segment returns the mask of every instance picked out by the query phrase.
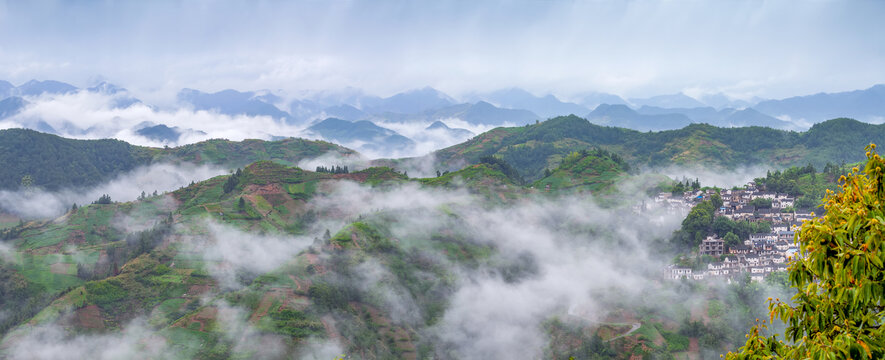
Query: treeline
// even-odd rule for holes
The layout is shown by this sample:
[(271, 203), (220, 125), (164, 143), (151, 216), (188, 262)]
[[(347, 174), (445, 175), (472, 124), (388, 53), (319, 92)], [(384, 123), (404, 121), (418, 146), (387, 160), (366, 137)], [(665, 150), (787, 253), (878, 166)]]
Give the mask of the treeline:
[(765, 177), (755, 178), (754, 181), (759, 188), (765, 191), (783, 193), (795, 197), (794, 208), (809, 209), (819, 205), (820, 201), (825, 195), (827, 189), (836, 190), (838, 179), (849, 172), (849, 168), (846, 164), (836, 165), (829, 162), (824, 165), (823, 172), (817, 172), (812, 163), (802, 167), (791, 167), (782, 171), (778, 170), (773, 172), (768, 171)]
[(349, 173), (349, 169), (346, 165), (342, 167), (337, 165), (326, 168), (328, 167), (321, 166), (317, 166), (316, 168), (316, 172), (321, 173), (341, 174), (345, 174)]
[(671, 186), (671, 191), (672, 195), (681, 195), (687, 191), (697, 191), (701, 189), (701, 184), (697, 178), (693, 181), (689, 179), (684, 178), (681, 180), (674, 180)]
[(107, 258), (103, 258), (93, 265), (77, 264), (77, 277), (85, 281), (105, 278), (119, 274), (120, 266), (141, 255), (149, 252), (164, 241), (164, 239), (172, 233), (174, 221), (171, 213), (169, 213), (166, 218), (161, 221), (151, 228), (143, 231), (128, 233), (121, 243), (122, 245), (106, 247)]
[(485, 156), (480, 159), (480, 163), (488, 165), (492, 168), (501, 172), (517, 185), (521, 185), (525, 184), (525, 180), (519, 173), (517, 170), (504, 160), (493, 156)]
[(225, 182), (223, 186), (223, 191), (225, 194), (229, 193), (235, 189), (239, 184), (241, 178), (243, 174), (242, 169), (238, 168), (235, 173), (231, 174)]

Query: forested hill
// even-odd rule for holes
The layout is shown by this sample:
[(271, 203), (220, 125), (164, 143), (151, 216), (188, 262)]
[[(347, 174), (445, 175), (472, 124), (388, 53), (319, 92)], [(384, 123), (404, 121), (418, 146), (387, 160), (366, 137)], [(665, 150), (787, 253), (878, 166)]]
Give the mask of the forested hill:
[(540, 179), (546, 168), (555, 169), (564, 156), (574, 151), (596, 147), (602, 148), (620, 155), (634, 167), (660, 167), (670, 165), (688, 165), (732, 168), (744, 165), (762, 165), (780, 167), (811, 164), (820, 169), (828, 162), (836, 163), (860, 161), (863, 155), (851, 150), (861, 148), (870, 143), (885, 143), (885, 125), (875, 125), (844, 118), (835, 119), (817, 124), (805, 132), (794, 132), (761, 127), (721, 128), (705, 124), (693, 124), (681, 129), (656, 132), (641, 132), (627, 129), (595, 125), (574, 115), (554, 118), (538, 124), (509, 128), (497, 128), (460, 144), (433, 153), (442, 167), (475, 162), (481, 157), (492, 155), (500, 157), (512, 165), (528, 180)]
[(149, 162), (149, 153), (146, 148), (140, 148), (118, 140), (74, 140), (30, 130), (20, 129), (0, 130), (0, 189), (13, 189), (21, 185), (25, 176), (29, 176), (33, 185), (53, 189), (64, 187), (80, 187), (94, 185), (112, 176)]
[(75, 140), (24, 129), (7, 129), (0, 132), (0, 189), (16, 189), (23, 185), (23, 178), (28, 177), (31, 186), (52, 190), (64, 188), (76, 188), (93, 186), (109, 180), (115, 176), (139, 166), (161, 161), (180, 162), (184, 161), (199, 164), (214, 164), (232, 168), (241, 167), (258, 160), (271, 160), (292, 165), (305, 158), (315, 157), (331, 151), (346, 155), (354, 155), (354, 151), (328, 142), (289, 138), (277, 141), (247, 140), (239, 142), (215, 139), (174, 148), (155, 148), (136, 146), (117, 140)]

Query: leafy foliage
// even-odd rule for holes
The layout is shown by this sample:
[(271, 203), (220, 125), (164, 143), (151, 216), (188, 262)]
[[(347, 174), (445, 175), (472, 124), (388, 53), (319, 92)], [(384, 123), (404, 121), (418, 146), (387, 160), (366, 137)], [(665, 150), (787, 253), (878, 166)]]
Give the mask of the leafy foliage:
[(766, 336), (762, 332), (768, 327), (764, 322), (751, 328), (746, 344), (736, 353), (728, 353), (728, 359), (784, 358), (788, 359), (813, 358), (818, 359), (831, 358), (878, 359), (885, 357), (885, 290), (885, 271), (882, 266), (885, 261), (885, 215), (883, 207), (885, 200), (885, 160), (874, 152), (875, 144), (867, 147), (867, 160), (864, 172), (854, 168), (847, 176), (840, 179), (842, 185), (840, 193), (828, 192), (825, 202), (826, 215), (803, 224), (798, 239), (801, 257), (794, 260), (789, 267), (789, 282), (800, 291), (792, 298), (792, 304), (777, 299), (769, 302), (770, 320), (777, 318), (787, 325), (782, 341), (776, 335)]

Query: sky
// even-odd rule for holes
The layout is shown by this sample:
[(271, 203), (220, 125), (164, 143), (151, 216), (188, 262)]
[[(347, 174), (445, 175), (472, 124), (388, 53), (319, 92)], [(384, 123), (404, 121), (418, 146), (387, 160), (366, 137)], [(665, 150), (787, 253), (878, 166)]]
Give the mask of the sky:
[(124, 86), (143, 99), (170, 97), (183, 87), (214, 91), (230, 88), (242, 90), (272, 89), (296, 96), (312, 91), (338, 90), (353, 87), (381, 96), (429, 85), (455, 96), (518, 86), (538, 94), (552, 93), (566, 99), (597, 90), (634, 98), (682, 91), (693, 96), (722, 92), (737, 98), (762, 97), (771, 98), (864, 88), (885, 81), (885, 21), (885, 2), (877, 1), (520, 1), (147, 1), (0, 1), (0, 77), (17, 85), (33, 78), (63, 80), (82, 87), (103, 79)]

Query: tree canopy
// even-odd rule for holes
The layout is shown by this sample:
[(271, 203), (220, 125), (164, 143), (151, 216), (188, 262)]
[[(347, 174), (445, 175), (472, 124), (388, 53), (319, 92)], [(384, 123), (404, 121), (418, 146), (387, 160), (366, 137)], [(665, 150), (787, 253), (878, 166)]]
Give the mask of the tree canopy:
[(885, 162), (875, 151), (875, 144), (867, 147), (867, 162), (862, 171), (855, 167), (847, 176), (840, 177), (841, 191), (837, 193), (828, 190), (824, 202), (826, 215), (804, 223), (797, 238), (801, 255), (791, 262), (789, 269), (789, 283), (799, 291), (792, 299), (792, 304), (779, 299), (769, 300), (770, 322), (777, 318), (786, 325), (783, 341), (776, 335), (763, 335), (767, 328), (764, 320), (750, 330), (746, 344), (736, 353), (728, 353), (727, 359), (769, 359), (773, 358), (796, 359), (881, 359), (885, 357), (885, 295), (883, 262), (885, 262), (885, 218)]

